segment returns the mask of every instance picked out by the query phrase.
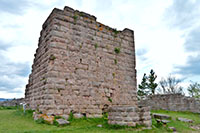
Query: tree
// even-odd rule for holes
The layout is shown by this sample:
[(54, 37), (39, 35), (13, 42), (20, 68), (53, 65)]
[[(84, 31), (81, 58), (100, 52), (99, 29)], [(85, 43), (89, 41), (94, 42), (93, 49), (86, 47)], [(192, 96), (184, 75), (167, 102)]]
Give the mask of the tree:
[(139, 97), (143, 98), (144, 97), (148, 95), (155, 94), (155, 90), (158, 85), (159, 84), (155, 83), (155, 81), (157, 77), (155, 74), (155, 71), (154, 73), (153, 68), (150, 72), (149, 76), (146, 76), (146, 73), (144, 73), (141, 83), (141, 84), (138, 85), (138, 89), (139, 88), (137, 93)]
[(156, 73), (152, 70), (154, 69), (151, 69), (150, 74), (148, 78), (149, 84), (148, 82), (148, 87), (150, 90), (152, 95), (153, 94), (154, 95), (155, 94), (155, 90), (158, 85), (159, 84), (155, 83), (155, 81), (157, 77), (158, 76), (154, 74)]
[(164, 94), (170, 94), (183, 93), (183, 86), (182, 88), (179, 84), (181, 83), (181, 80), (180, 79), (176, 79), (176, 78), (170, 75), (165, 79), (166, 78), (162, 78), (160, 82), (159, 83), (162, 89)]
[(149, 92), (147, 88), (147, 83), (148, 85), (147, 81), (148, 77), (147, 79), (146, 73), (144, 73), (141, 83), (141, 84), (138, 85), (139, 88), (137, 93), (139, 97), (143, 97), (147, 95)]
[(191, 97), (200, 98), (200, 84), (196, 82), (194, 83), (192, 83), (189, 85), (187, 91), (188, 89), (189, 94)]

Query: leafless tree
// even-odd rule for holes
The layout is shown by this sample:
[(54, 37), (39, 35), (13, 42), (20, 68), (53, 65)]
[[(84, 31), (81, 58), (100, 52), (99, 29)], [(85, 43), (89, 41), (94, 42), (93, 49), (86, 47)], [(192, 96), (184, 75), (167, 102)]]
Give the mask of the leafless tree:
[(160, 87), (161, 87), (164, 94), (172, 94), (179, 93), (183, 93), (183, 87), (180, 86), (181, 80), (174, 77), (170, 75), (165, 79), (166, 78), (162, 78), (160, 82), (159, 81)]
[(200, 84), (196, 82), (194, 83), (192, 83), (189, 85), (187, 91), (188, 89), (189, 94), (191, 97), (200, 98)]

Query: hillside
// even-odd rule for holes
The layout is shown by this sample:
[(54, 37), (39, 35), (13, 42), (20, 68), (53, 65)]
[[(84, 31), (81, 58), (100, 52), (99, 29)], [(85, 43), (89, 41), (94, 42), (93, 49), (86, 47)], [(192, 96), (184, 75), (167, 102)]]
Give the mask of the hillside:
[(2, 101), (13, 100), (11, 99), (0, 98), (0, 102)]

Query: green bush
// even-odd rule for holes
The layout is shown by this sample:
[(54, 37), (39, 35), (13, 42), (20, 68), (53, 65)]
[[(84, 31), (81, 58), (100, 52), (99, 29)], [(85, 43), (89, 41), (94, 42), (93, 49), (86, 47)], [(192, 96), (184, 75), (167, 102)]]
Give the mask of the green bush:
[(54, 54), (50, 55), (49, 59), (51, 60), (55, 60), (57, 58), (53, 55)]
[(0, 106), (0, 110), (14, 110), (22, 107), (19, 106)]
[(117, 59), (114, 59), (114, 63), (117, 64)]
[(56, 118), (54, 118), (53, 123), (53, 125), (58, 126), (59, 126), (59, 124), (56, 120)]
[(72, 121), (74, 118), (73, 113), (71, 111), (69, 115), (68, 121)]
[(114, 37), (117, 37), (117, 34), (120, 32), (116, 30), (118, 29), (113, 29), (114, 35)]
[(107, 99), (109, 100), (107, 101), (112, 102), (112, 99), (110, 98)]
[(117, 48), (117, 46), (114, 50), (116, 54), (119, 54), (120, 52), (120, 48)]
[(96, 50), (98, 48), (98, 44), (96, 42), (95, 47)]
[(73, 17), (74, 21), (75, 24), (77, 22), (78, 16), (74, 15)]
[(35, 121), (35, 122), (39, 124), (45, 124), (45, 122), (44, 118), (40, 118)]

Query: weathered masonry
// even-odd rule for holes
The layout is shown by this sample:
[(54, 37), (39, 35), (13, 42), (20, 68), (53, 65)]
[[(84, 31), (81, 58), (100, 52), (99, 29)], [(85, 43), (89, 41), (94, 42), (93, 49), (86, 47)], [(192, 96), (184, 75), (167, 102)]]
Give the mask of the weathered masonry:
[(188, 111), (196, 113), (200, 113), (200, 99), (196, 98), (187, 97), (181, 94), (160, 94), (156, 95), (148, 96), (147, 99), (141, 100), (140, 103), (142, 105), (146, 105), (150, 106), (151, 109), (156, 110), (161, 110), (159, 109), (174, 111)]
[[(61, 115), (71, 113), (84, 115), (87, 117), (101, 117), (103, 112), (108, 111), (108, 107), (125, 107), (129, 106), (137, 108), (136, 85), (135, 55), (134, 36), (133, 30), (126, 29), (119, 31), (96, 21), (96, 17), (73, 9), (69, 7), (65, 7), (64, 10), (54, 9), (43, 25), (40, 35), (38, 47), (36, 51), (34, 62), (32, 66), (32, 72), (29, 77), (29, 81), (26, 87), (25, 98), (31, 109), (39, 110), (42, 113), (50, 115)], [(112, 112), (112, 118), (110, 122), (112, 124), (117, 124), (115, 117)], [(140, 120), (138, 115), (138, 119), (135, 123)]]

